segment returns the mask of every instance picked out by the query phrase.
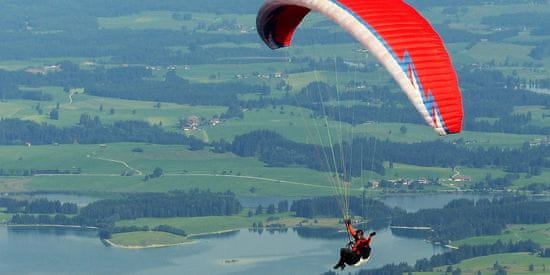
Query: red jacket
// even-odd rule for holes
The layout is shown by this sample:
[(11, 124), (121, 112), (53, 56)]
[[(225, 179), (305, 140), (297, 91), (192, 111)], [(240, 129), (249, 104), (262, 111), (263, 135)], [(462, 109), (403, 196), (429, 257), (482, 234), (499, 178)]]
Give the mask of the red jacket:
[(347, 229), (350, 234), (355, 240), (352, 250), (356, 253), (359, 254), (362, 248), (369, 247), (372, 239), (371, 235), (367, 238), (361, 237), (363, 238), (358, 238), (357, 234), (353, 228), (351, 224), (347, 224)]

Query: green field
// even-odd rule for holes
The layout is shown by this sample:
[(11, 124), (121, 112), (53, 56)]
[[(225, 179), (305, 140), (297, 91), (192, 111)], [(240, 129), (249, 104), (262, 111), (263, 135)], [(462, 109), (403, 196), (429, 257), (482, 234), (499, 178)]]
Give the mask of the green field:
[[(103, 123), (111, 123), (122, 120), (135, 120), (146, 121), (152, 124), (158, 124), (162, 122), (163, 126), (171, 130), (177, 130), (178, 120), (192, 115), (209, 119), (213, 116), (222, 114), (228, 108), (220, 106), (196, 106), (182, 105), (171, 103), (162, 103), (160, 108), (155, 108), (156, 102), (124, 100), (120, 99), (96, 97), (80, 93), (65, 93), (61, 87), (52, 87), (28, 88), (22, 87), (22, 89), (42, 91), (53, 96), (54, 100), (46, 102), (40, 102), (25, 100), (12, 100), (5, 102), (0, 102), (0, 117), (5, 118), (16, 118), (38, 122), (45, 122), (57, 126), (72, 126), (78, 124), (81, 114), (87, 114), (93, 117), (98, 115)], [(56, 107), (57, 103), (60, 103), (59, 120), (55, 120), (49, 119), (49, 112)], [(36, 105), (39, 103), (44, 114), (39, 114), (36, 110)], [(114, 114), (110, 114), (110, 109), (114, 109)], [(103, 111), (100, 111), (100, 106), (103, 106)]]
[(508, 242), (510, 241), (515, 242), (523, 240), (531, 240), (542, 245), (547, 248), (550, 248), (550, 224), (541, 224), (537, 225), (509, 225), (505, 231), (502, 234), (498, 235), (485, 236), (468, 238), (463, 240), (458, 241), (453, 243), (454, 246), (467, 245), (492, 244), (499, 240), (503, 242)]
[(159, 247), (166, 246), (177, 244), (182, 244), (190, 241), (185, 237), (163, 232), (149, 231), (145, 231), (143, 232), (135, 232), (121, 233), (113, 234), (111, 239), (108, 240), (116, 245), (118, 245), (130, 248)]
[[(159, 145), (135, 143), (116, 143), (102, 146), (98, 145), (75, 145), (11, 146), (0, 146), (0, 166), (7, 171), (32, 169), (49, 170), (80, 171), (80, 174), (61, 175), (49, 174), (38, 174), (32, 177), (8, 177), (0, 178), (0, 191), (64, 191), (87, 192), (162, 192), (179, 189), (186, 190), (197, 188), (223, 192), (228, 190), (245, 195), (276, 195), (295, 196), (332, 194), (333, 191), (329, 174), (301, 167), (266, 167), (264, 163), (254, 158), (242, 158), (230, 153), (218, 154), (208, 150), (192, 151), (181, 145)], [(365, 170), (362, 177), (353, 179), (351, 189), (361, 189), (369, 180), (392, 179), (415, 179), (423, 177), (436, 178), (446, 180), (456, 173), (449, 168), (425, 167), (395, 163), (391, 169), (386, 162), (386, 172), (383, 176)], [(458, 167), (457, 171), (472, 178), (472, 182), (463, 182), (453, 186), (450, 181), (435, 190), (454, 190), (458, 188), (468, 188), (468, 184), (484, 179), (488, 173), (494, 178), (505, 176), (505, 172), (494, 168), (468, 168)], [(528, 178), (522, 174), (520, 179), (516, 181), (515, 187), (519, 188), (531, 183), (542, 182), (550, 173), (549, 169), (543, 169), (541, 175)], [(151, 174), (155, 167), (163, 168), (164, 176), (158, 179), (144, 181), (145, 174)], [(139, 147), (143, 152), (132, 152)]]
[[(27, 190), (92, 192), (142, 192), (153, 191), (162, 192), (176, 189), (209, 188), (214, 191), (224, 191), (231, 190), (237, 193), (254, 195), (283, 194), (293, 196), (312, 194), (329, 194), (332, 190), (327, 178), (327, 174), (304, 168), (268, 168), (261, 162), (252, 158), (242, 158), (229, 153), (218, 154), (207, 151), (189, 151), (186, 146), (168, 145), (152, 145), (129, 143), (119, 143), (103, 147), (96, 145), (53, 145), (28, 147), (24, 146), (0, 146), (0, 167), (7, 169), (54, 169), (76, 171), (81, 168), (81, 175), (38, 175), (28, 178), (0, 178), (0, 190), (22, 191)], [(165, 173), (162, 178), (143, 182), (144, 175), (150, 173), (155, 167), (161, 167)], [(136, 153), (131, 150), (140, 147), (144, 153)], [(124, 173), (133, 175), (131, 176), (120, 176)]]
[[(234, 14), (192, 13), (192, 19), (183, 21), (175, 20), (172, 16), (176, 12), (167, 11), (148, 11), (126, 16), (110, 17), (98, 17), (98, 23), (101, 28), (111, 29), (126, 28), (135, 30), (154, 29), (179, 30), (183, 28), (187, 30), (192, 30), (200, 32), (217, 33), (246, 33), (255, 31), (253, 22), (255, 22), (255, 15), (251, 14)], [(232, 22), (231, 26), (224, 25), (223, 22)], [(207, 29), (214, 25), (221, 27), (215, 28)], [(183, 12), (177, 12), (179, 14), (185, 13)]]
[[(399, 123), (381, 123), (363, 124), (353, 127), (349, 124), (329, 120), (325, 122), (324, 118), (311, 118), (311, 111), (301, 108), (287, 106), (282, 108), (252, 109), (245, 113), (244, 119), (231, 119), (218, 126), (204, 126), (199, 130), (188, 133), (206, 141), (211, 141), (223, 139), (230, 141), (237, 135), (260, 129), (267, 129), (278, 132), (290, 139), (299, 142), (329, 145), (328, 136), (330, 132), (335, 143), (341, 138), (347, 139), (360, 136), (373, 136), (380, 139), (388, 139), (392, 141), (409, 143), (441, 139), (448, 140), (462, 139), (472, 145), (518, 147), (529, 141), (543, 137), (536, 135), (523, 135), (495, 133), (470, 132), (466, 131), (459, 135), (447, 137), (439, 137), (427, 126), (423, 125)], [(170, 131), (180, 131), (178, 124), (180, 119), (192, 116), (197, 116), (207, 120), (226, 111), (226, 107), (194, 106), (165, 103), (161, 104), (161, 108), (154, 108), (156, 102), (138, 101), (96, 97), (78, 93), (72, 95), (72, 104), (68, 93), (64, 93), (60, 87), (44, 87), (36, 89), (50, 94), (54, 96), (54, 100), (49, 102), (39, 102), (44, 114), (40, 115), (36, 110), (37, 102), (25, 100), (14, 100), (6, 102), (0, 102), (0, 117), (7, 118), (17, 118), (47, 123), (57, 126), (70, 126), (77, 125), (81, 114), (87, 114), (91, 116), (99, 116), (103, 123), (111, 123), (122, 120), (138, 120), (156, 124), (162, 123), (163, 127)], [(60, 120), (52, 120), (48, 118), (49, 111), (55, 108), (58, 101), (60, 105)], [(534, 112), (537, 120), (543, 120), (541, 111)], [(399, 133), (402, 126), (407, 128), (407, 134)], [(115, 110), (114, 114), (110, 114), (111, 107)], [(525, 111), (525, 107), (516, 111)], [(103, 105), (103, 111), (99, 110)]]
[(521, 114), (525, 114), (531, 113), (531, 115), (533, 120), (531, 124), (536, 125), (543, 127), (550, 127), (550, 109), (546, 108), (543, 106), (519, 106), (514, 109), (514, 113)]

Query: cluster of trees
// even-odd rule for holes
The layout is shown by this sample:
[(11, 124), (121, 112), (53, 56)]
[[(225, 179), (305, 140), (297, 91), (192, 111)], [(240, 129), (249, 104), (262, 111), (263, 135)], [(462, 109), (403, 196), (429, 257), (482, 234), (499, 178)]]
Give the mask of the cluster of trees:
[[(312, 199), (304, 199), (293, 201), (290, 210), (295, 212), (297, 217), (312, 218), (316, 216), (337, 217), (342, 217), (342, 207), (337, 197), (317, 197)], [(350, 214), (364, 217), (370, 219), (383, 219), (398, 216), (404, 213), (404, 210), (397, 208), (392, 209), (379, 201), (371, 199), (354, 197), (348, 197), (349, 207)]]
[[(354, 176), (360, 176), (362, 170), (371, 170), (381, 174), (384, 173), (383, 161), (381, 157), (373, 158), (364, 158), (374, 161), (360, 161), (360, 159), (370, 153), (373, 154), (372, 147), (365, 146), (363, 153), (359, 150), (353, 150), (350, 148), (361, 148), (362, 144), (354, 143), (353, 145), (345, 144), (337, 144), (332, 148), (323, 147), (318, 145), (307, 144), (303, 144), (291, 141), (274, 132), (263, 130), (251, 132), (247, 134), (236, 136), (232, 144), (214, 144), (215, 148), (226, 145), (228, 147), (224, 149), (244, 157), (255, 157), (269, 165), (269, 166), (280, 167), (295, 165), (305, 166), (311, 169), (323, 171), (337, 171), (347, 178)], [(342, 154), (336, 154), (334, 162), (327, 156), (332, 156), (331, 149)]]
[(38, 169), (30, 168), (32, 169), (11, 168), (7, 169), (3, 168), (0, 168), (0, 176), (31, 176), (39, 174), (80, 174), (81, 172), (81, 168), (78, 168), (73, 170), (51, 169)]
[(98, 117), (93, 117), (85, 114), (81, 116), (79, 125), (75, 126), (60, 128), (46, 124), (39, 124), (34, 122), (15, 119), (4, 119), (0, 120), (0, 144), (7, 145), (20, 145), (28, 142), (34, 144), (71, 144), (75, 143), (86, 144), (97, 144), (119, 142), (137, 142), (161, 144), (189, 144), (192, 142), (201, 142), (197, 139), (176, 133), (166, 131), (159, 126), (140, 121), (119, 121), (112, 124), (103, 124)]
[(243, 207), (232, 192), (220, 193), (214, 193), (207, 191), (192, 190), (188, 192), (180, 191), (176, 191), (168, 193), (153, 193), (129, 194), (124, 198), (103, 200), (94, 202), (81, 209), (80, 215), (87, 218), (93, 224), (108, 224), (118, 220), (127, 219), (133, 219), (147, 217), (184, 217), (207, 216), (221, 216), (232, 215), (240, 212)]
[(147, 181), (151, 179), (161, 178), (164, 173), (161, 167), (156, 167), (151, 174), (146, 175), (144, 179), (144, 181)]
[[(408, 182), (403, 182), (406, 180), (392, 181), (386, 180), (382, 180), (378, 183), (380, 188), (392, 189), (403, 190), (405, 189), (413, 191), (416, 190), (424, 190), (425, 185), (442, 185), (436, 180), (438, 179), (426, 179), (427, 181), (426, 183), (422, 183), (417, 180), (411, 180)], [(373, 184), (374, 183), (370, 182), (366, 184), (366, 187), (373, 187)], [(394, 164), (390, 163), (390, 167)]]
[[(116, 221), (124, 219), (133, 219), (145, 217), (184, 217), (207, 216), (223, 216), (232, 215), (240, 212), (243, 207), (232, 192), (220, 193), (213, 193), (209, 191), (192, 190), (188, 192), (180, 191), (165, 193), (150, 193), (128, 194), (119, 199), (109, 199), (93, 202), (84, 207), (74, 216), (67, 216), (63, 214), (76, 214), (76, 205), (60, 206), (64, 212), (47, 212), (39, 209), (51, 209), (52, 202), (39, 200), (37, 204), (30, 209), (42, 212), (26, 212), (23, 204), (32, 204), (33, 202), (22, 202), (16, 201), (18, 205), (10, 207), (20, 214), (13, 215), (10, 223), (17, 224), (55, 224), (95, 226), (106, 229), (111, 232)], [(29, 215), (25, 213), (65, 213), (53, 216), (45, 215)], [(156, 230), (160, 231), (175, 230), (163, 226)], [(14, 203), (9, 200), (4, 200), (0, 203)], [(60, 203), (53, 202), (54, 207)]]
[(542, 201), (533, 201), (526, 198), (519, 197), (517, 198), (504, 198), (491, 201), (487, 199), (482, 199), (476, 202), (464, 199), (458, 200), (454, 200), (441, 209), (424, 209), (414, 213), (409, 213), (393, 218), (392, 225), (397, 226), (424, 227), (431, 227), (433, 230), (432, 239), (445, 242), (449, 240), (456, 240), (474, 236), (500, 234), (505, 229), (507, 224), (541, 224), (550, 222), (550, 202)]
[(45, 199), (39, 199), (27, 201), (28, 200), (18, 200), (10, 198), (0, 198), (0, 207), (6, 207), (6, 212), (11, 213), (39, 214), (75, 214), (78, 212), (78, 208), (76, 204), (67, 202), (63, 203), (57, 200), (52, 201)]
[(285, 213), (289, 211), (289, 204), (287, 200), (283, 200), (285, 201), (280, 201), (276, 207), (275, 204), (269, 204), (267, 208), (264, 208), (260, 203), (253, 213), (252, 209), (248, 211), (248, 216), (250, 217), (254, 215), (261, 215), (265, 213), (270, 214), (281, 213)]
[(88, 94), (104, 97), (110, 97), (137, 100), (143, 100), (161, 102), (169, 102), (185, 104), (204, 105), (213, 105), (228, 106), (229, 104), (237, 102), (238, 95), (250, 93), (259, 94), (270, 94), (270, 88), (266, 86), (255, 85), (251, 85), (240, 82), (204, 83), (192, 83), (176, 75), (175, 71), (169, 71), (166, 75), (164, 81), (149, 80), (140, 78), (127, 79), (114, 78), (99, 82), (84, 83)]
[(471, 188), (475, 190), (481, 191), (500, 190), (506, 190), (506, 188), (512, 185), (514, 180), (520, 179), (518, 174), (507, 174), (505, 177), (501, 178), (494, 178), (494, 180), (490, 174), (487, 174), (484, 180), (474, 183)]
[(90, 225), (84, 217), (80, 216), (68, 216), (64, 214), (57, 214), (54, 216), (41, 214), (41, 215), (18, 214), (14, 214), (9, 222), (12, 224), (33, 225), (41, 224), (42, 225), (63, 225), (84, 226), (88, 226)]

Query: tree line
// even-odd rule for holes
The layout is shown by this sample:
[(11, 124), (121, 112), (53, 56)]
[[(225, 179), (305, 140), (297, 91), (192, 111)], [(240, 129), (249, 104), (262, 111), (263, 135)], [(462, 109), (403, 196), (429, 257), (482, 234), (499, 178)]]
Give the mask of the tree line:
[(37, 214), (76, 214), (78, 210), (77, 204), (68, 202), (61, 203), (59, 200), (51, 201), (46, 199), (26, 200), (18, 200), (10, 198), (0, 198), (0, 207), (5, 207), (7, 213), (14, 213)]
[(30, 168), (32, 169), (11, 168), (0, 168), (0, 176), (30, 176), (42, 174), (55, 174), (59, 175), (74, 174), (78, 174), (82, 173), (80, 168), (70, 170), (58, 169), (38, 169)]
[(79, 125), (60, 128), (47, 124), (39, 124), (34, 122), (16, 119), (0, 119), (0, 144), (7, 145), (21, 145), (26, 143), (37, 144), (71, 144), (75, 143), (86, 144), (97, 144), (119, 142), (138, 142), (160, 144), (190, 144), (193, 142), (201, 142), (193, 138), (178, 133), (166, 131), (158, 125), (150, 125), (149, 123), (141, 121), (118, 121), (111, 124), (103, 124), (98, 116), (94, 117), (85, 114), (80, 117)]
[[(430, 167), (448, 167), (463, 166), (479, 168), (489, 166), (504, 168), (513, 173), (528, 172), (537, 167), (550, 167), (550, 161), (546, 158), (550, 153), (550, 146), (543, 145), (532, 147), (527, 143), (520, 148), (487, 148), (479, 147), (471, 148), (438, 140), (434, 141), (420, 142), (410, 144), (379, 140), (374, 138), (356, 138), (348, 143), (335, 144), (333, 148), (323, 147), (319, 145), (297, 143), (289, 140), (279, 134), (265, 130), (260, 130), (236, 136), (232, 143), (223, 142), (213, 142), (214, 151), (219, 152), (230, 151), (242, 157), (255, 157), (270, 166), (279, 167), (294, 165), (300, 165), (316, 170), (338, 172), (346, 179), (360, 176), (363, 170), (369, 170), (384, 175), (384, 161), (395, 162)], [(333, 158), (332, 151), (336, 152)]]
[(214, 193), (206, 191), (193, 190), (188, 192), (182, 191), (177, 191), (166, 193), (154, 193), (128, 194), (125, 198), (119, 199), (112, 199), (97, 201), (88, 205), (81, 210), (80, 214), (96, 224), (100, 224), (107, 221), (142, 218), (147, 217), (185, 217), (208, 216), (226, 216), (238, 213), (242, 210), (242, 206), (233, 193), (229, 192), (223, 193)]
[[(302, 199), (293, 201), (291, 205), (290, 210), (295, 212), (295, 216), (306, 218), (313, 218), (317, 216), (334, 217), (342, 217), (342, 209), (337, 197), (318, 197), (310, 199)], [(351, 215), (360, 216), (367, 219), (386, 219), (403, 214), (405, 211), (398, 208), (391, 208), (377, 200), (362, 197), (349, 196), (349, 210)]]
[(146, 193), (126, 194), (121, 198), (95, 201), (80, 209), (77, 215), (69, 216), (62, 214), (76, 214), (76, 211), (55, 215), (29, 215), (33, 213), (52, 213), (33, 209), (50, 209), (43, 205), (57, 204), (46, 200), (38, 200), (40, 207), (31, 208), (36, 212), (27, 212), (21, 204), (28, 203), (17, 201), (18, 205), (12, 207), (12, 213), (19, 213), (13, 216), (9, 223), (18, 224), (57, 224), (70, 225), (93, 226), (110, 229), (115, 228), (114, 223), (119, 220), (149, 217), (165, 218), (170, 217), (224, 216), (234, 215), (242, 211), (242, 206), (234, 194), (230, 192), (220, 193), (214, 193), (207, 191), (193, 190), (189, 191), (175, 191), (167, 193)]
[(544, 201), (535, 201), (522, 197), (508, 197), (491, 201), (487, 199), (481, 199), (476, 202), (464, 199), (458, 200), (454, 200), (441, 209), (426, 209), (420, 210), (414, 213), (409, 213), (393, 218), (392, 225), (397, 226), (420, 227), (431, 227), (433, 230), (431, 239), (438, 240), (445, 243), (450, 240), (456, 240), (474, 236), (501, 234), (508, 224), (542, 224), (550, 222), (550, 202)]

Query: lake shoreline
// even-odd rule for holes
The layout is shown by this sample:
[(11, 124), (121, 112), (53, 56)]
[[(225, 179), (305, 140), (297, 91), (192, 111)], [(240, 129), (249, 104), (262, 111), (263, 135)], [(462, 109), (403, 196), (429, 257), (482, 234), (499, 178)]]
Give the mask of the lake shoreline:
[(81, 229), (91, 229), (96, 230), (100, 229), (99, 227), (89, 226), (70, 225), (50, 224), (10, 224), (6, 223), (4, 224), (0, 224), (0, 226), (10, 227), (17, 228), (49, 228), (62, 228)]
[(237, 228), (239, 229), (220, 230), (222, 231), (209, 232), (193, 234), (186, 236), (187, 241), (183, 242), (168, 244), (155, 244), (139, 246), (140, 245), (125, 245), (116, 243), (109, 239), (101, 239), (101, 241), (112, 247), (126, 249), (136, 249), (134, 250), (140, 249), (163, 248), (177, 246), (191, 244), (198, 242), (192, 238), (198, 237), (202, 237), (216, 235), (233, 232), (241, 230), (245, 228)]

